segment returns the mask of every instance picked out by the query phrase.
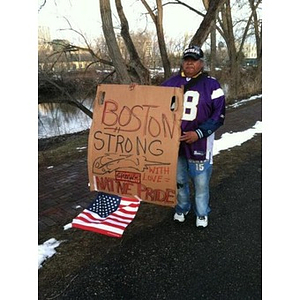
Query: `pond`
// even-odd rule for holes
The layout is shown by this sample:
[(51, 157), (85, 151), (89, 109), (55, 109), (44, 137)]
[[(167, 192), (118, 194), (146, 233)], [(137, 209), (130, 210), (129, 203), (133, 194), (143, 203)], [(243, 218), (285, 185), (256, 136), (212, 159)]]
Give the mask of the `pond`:
[[(47, 103), (49, 104), (38, 104), (38, 139), (53, 137), (61, 135), (73, 133), (82, 131), (90, 128), (92, 121), (92, 119), (76, 107), (66, 104)], [(80, 102), (84, 105), (89, 109), (92, 110), (93, 104), (93, 99), (88, 99)]]

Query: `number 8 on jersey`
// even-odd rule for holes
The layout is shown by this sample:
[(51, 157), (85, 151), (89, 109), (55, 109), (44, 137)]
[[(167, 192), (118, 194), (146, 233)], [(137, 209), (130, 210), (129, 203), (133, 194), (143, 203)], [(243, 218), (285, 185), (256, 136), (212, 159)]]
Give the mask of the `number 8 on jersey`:
[(184, 104), (182, 120), (187, 121), (193, 121), (197, 116), (197, 108), (199, 101), (200, 96), (199, 92), (195, 91), (187, 91), (184, 95)]

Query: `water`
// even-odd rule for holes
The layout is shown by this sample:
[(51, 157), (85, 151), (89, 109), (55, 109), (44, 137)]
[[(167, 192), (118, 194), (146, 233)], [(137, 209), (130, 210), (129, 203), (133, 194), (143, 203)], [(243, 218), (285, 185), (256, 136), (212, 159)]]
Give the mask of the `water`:
[[(51, 103), (47, 104), (38, 104), (38, 139), (46, 138), (72, 133), (79, 132), (90, 128), (92, 121), (92, 119), (76, 107), (66, 104), (62, 104)], [(93, 99), (83, 100), (82, 103), (92, 111)]]

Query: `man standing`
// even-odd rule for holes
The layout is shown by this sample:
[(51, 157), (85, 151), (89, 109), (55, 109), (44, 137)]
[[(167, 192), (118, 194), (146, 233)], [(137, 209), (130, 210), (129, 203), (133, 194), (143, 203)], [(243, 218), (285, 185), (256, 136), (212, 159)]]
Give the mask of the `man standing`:
[[(203, 72), (204, 64), (204, 54), (200, 47), (196, 46), (189, 46), (183, 53), (182, 69), (180, 73), (163, 82), (162, 86), (179, 87), (184, 86), (184, 104), (181, 128), (182, 133), (180, 139), (179, 155), (177, 169), (177, 185), (178, 189), (177, 202), (175, 209), (174, 220), (180, 222), (184, 222), (186, 215), (192, 207), (196, 215), (196, 226), (204, 228), (208, 226), (208, 216), (211, 210), (209, 204), (209, 184), (212, 171), (214, 132), (224, 123), (225, 113), (225, 98), (224, 93), (218, 81), (214, 78), (209, 76)], [(191, 177), (195, 191), (195, 197), (193, 206), (190, 197), (189, 181)]]

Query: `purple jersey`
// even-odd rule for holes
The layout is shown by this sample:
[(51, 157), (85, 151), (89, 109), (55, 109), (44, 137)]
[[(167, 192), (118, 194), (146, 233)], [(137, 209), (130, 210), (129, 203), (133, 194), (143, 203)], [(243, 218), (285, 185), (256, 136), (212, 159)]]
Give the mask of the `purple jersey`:
[[(184, 93), (184, 106), (181, 127), (182, 132), (192, 131), (196, 131), (199, 138), (196, 142), (189, 144), (182, 142), (180, 144), (179, 155), (185, 156), (187, 159), (198, 160), (204, 160), (208, 159), (212, 164), (214, 133), (224, 122), (225, 114), (225, 98), (224, 93), (218, 81), (213, 77), (202, 75), (202, 77)], [(179, 74), (174, 76), (162, 83), (162, 86), (177, 87), (181, 87), (186, 84), (187, 84), (190, 79)]]

